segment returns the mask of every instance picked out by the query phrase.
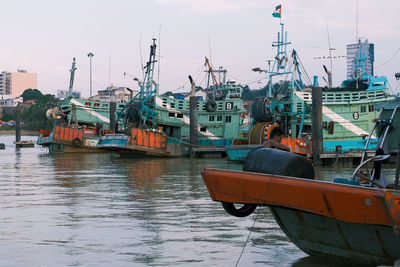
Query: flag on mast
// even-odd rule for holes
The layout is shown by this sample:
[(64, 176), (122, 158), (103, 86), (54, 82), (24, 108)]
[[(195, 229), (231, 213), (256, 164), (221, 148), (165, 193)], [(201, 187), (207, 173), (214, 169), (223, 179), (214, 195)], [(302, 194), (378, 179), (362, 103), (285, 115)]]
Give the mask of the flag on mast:
[(281, 5), (277, 5), (279, 6), (276, 6), (275, 11), (272, 13), (273, 17), (280, 18), (281, 18)]

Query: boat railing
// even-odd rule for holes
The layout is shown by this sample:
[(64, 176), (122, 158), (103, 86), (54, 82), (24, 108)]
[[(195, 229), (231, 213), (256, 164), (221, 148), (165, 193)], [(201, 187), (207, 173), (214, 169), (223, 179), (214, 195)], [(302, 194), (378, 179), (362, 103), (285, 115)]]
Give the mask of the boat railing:
[[(370, 90), (372, 91), (341, 92), (340, 91), (336, 92), (323, 93), (322, 99), (323, 103), (342, 104), (348, 104), (350, 101), (355, 104), (358, 103), (364, 103), (377, 102), (383, 99), (387, 99), (388, 97), (384, 90)], [(303, 101), (311, 103), (312, 101), (312, 96), (311, 92), (302, 91), (297, 91), (295, 94)]]

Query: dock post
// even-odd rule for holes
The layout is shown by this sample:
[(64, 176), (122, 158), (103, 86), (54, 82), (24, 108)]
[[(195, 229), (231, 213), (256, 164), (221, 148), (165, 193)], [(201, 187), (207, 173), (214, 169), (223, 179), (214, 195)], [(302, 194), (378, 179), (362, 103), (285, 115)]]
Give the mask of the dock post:
[(21, 140), (21, 128), (20, 130), (21, 122), (21, 107), (20, 103), (18, 103), (16, 109), (16, 128), (15, 132), (16, 138), (16, 142), (20, 142)]
[(190, 152), (190, 157), (193, 157), (195, 154), (192, 149), (198, 144), (198, 132), (197, 127), (198, 129), (197, 109), (197, 99), (195, 95), (195, 83), (191, 76), (189, 74), (189, 78), (191, 85), (191, 95), (189, 99), (190, 99), (190, 145), (191, 143)]
[(116, 119), (115, 115), (116, 111), (116, 102), (110, 102), (110, 114), (109, 119), (110, 117), (109, 124), (109, 130), (115, 133), (116, 131)]
[(313, 161), (315, 165), (320, 165), (322, 164), (321, 160), (319, 156), (323, 151), (323, 138), (322, 129), (323, 131), (322, 124), (322, 87), (312, 87), (312, 145)]

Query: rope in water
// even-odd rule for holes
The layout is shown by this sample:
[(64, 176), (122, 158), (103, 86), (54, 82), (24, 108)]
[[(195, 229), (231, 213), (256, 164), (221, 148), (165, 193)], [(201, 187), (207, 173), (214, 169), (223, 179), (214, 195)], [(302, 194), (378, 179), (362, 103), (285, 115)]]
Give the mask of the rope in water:
[(259, 214), (260, 214), (261, 207), (258, 207), (258, 211), (254, 219), (252, 227), (251, 227), (246, 241), (244, 245), (237, 261), (235, 265), (235, 267), (237, 267), (238, 264), (243, 254), (248, 242), (250, 238), (250, 236), (253, 230)]

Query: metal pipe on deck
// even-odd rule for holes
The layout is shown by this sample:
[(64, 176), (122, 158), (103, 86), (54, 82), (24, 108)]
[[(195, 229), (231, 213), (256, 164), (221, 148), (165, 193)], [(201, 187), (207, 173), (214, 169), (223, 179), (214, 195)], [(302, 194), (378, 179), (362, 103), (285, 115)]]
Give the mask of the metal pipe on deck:
[(323, 135), (322, 130), (323, 132), (322, 123), (323, 123), (322, 118), (322, 87), (312, 87), (312, 143), (313, 161), (315, 165), (321, 165), (321, 160), (319, 156), (323, 151)]
[(190, 137), (191, 151), (190, 156), (194, 155), (194, 153), (192, 153), (192, 149), (198, 144), (198, 132), (197, 128), (198, 128), (197, 107), (197, 99), (195, 95), (195, 83), (191, 76), (189, 74), (189, 78), (191, 85), (191, 94), (189, 99), (190, 101)]

